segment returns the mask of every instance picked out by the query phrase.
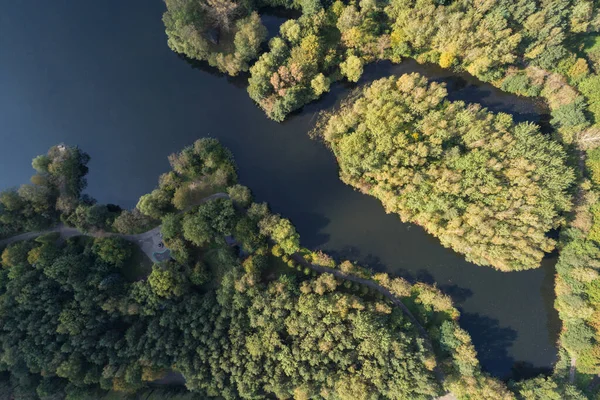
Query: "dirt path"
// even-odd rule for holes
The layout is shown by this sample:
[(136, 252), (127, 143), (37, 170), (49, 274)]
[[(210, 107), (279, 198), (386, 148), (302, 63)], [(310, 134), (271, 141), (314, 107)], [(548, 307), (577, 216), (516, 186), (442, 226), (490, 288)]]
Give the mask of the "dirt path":
[(570, 363), (569, 377), (569, 381), (572, 385), (573, 384), (575, 379), (576, 365), (576, 358), (574, 357), (572, 357)]
[[(154, 254), (165, 251), (164, 247), (159, 247), (162, 240), (160, 233), (161, 225), (140, 234), (128, 235), (124, 234), (100, 231), (88, 232), (84, 232), (76, 228), (66, 226), (61, 224), (53, 228), (47, 230), (34, 232), (29, 232), (1, 240), (0, 241), (0, 248), (19, 241), (30, 240), (43, 235), (53, 233), (60, 233), (61, 238), (66, 238), (78, 236), (103, 237), (109, 237), (116, 236), (137, 244), (148, 257), (153, 261), (157, 261)], [(177, 213), (182, 213), (187, 211), (193, 207), (215, 199), (222, 198), (226, 199), (230, 196), (225, 193), (217, 193), (204, 198), (197, 203)]]

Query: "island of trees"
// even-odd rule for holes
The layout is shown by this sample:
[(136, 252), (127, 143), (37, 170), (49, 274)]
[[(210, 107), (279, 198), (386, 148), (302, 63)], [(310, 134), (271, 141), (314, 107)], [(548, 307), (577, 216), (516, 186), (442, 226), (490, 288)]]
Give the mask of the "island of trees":
[[(231, 154), (214, 139), (202, 139), (170, 158), (173, 169), (160, 177), (158, 189), (142, 197), (134, 211), (111, 210), (104, 219), (79, 221), (76, 209), (102, 208), (81, 192), (88, 156), (77, 148), (55, 147), (49, 151), (77, 157), (69, 169), (38, 169), (38, 174), (68, 185), (78, 182), (79, 197), (74, 197), (70, 212), (58, 210), (53, 202), (46, 206), (66, 224), (79, 227), (80, 234), (67, 238), (43, 231), (4, 247), (0, 258), (0, 395), (12, 399), (54, 399), (125, 398), (132, 395), (147, 399), (213, 397), (234, 398), (415, 399), (435, 398), (449, 391), (460, 398), (497, 399), (584, 399), (584, 395), (564, 381), (541, 377), (507, 386), (482, 372), (468, 334), (458, 325), (460, 313), (436, 287), (373, 273), (348, 261), (338, 263), (323, 253), (302, 249), (299, 236), (290, 221), (270, 211), (265, 203), (255, 203), (248, 188), (238, 184)], [(139, 257), (138, 247), (119, 232), (146, 229), (158, 223), (172, 259), (148, 267)], [(156, 382), (172, 370), (184, 375), (186, 389), (166, 389)], [(3, 218), (27, 210), (30, 203), (8, 209), (3, 199), (0, 214)], [(23, 190), (3, 192), (0, 199), (20, 197)], [(46, 188), (49, 181), (38, 179), (33, 185)], [(52, 222), (30, 227), (49, 228)], [(28, 225), (9, 233), (28, 230)]]
[(431, 83), (417, 73), (378, 80), (364, 89), (340, 108), (325, 117), (317, 131), (331, 147), (339, 163), (341, 180), (381, 200), (387, 212), (398, 213), (403, 220), (418, 224), (440, 239), (442, 244), (466, 255), (467, 260), (480, 265), (489, 265), (504, 271), (520, 270), (538, 267), (544, 254), (553, 250), (555, 242), (545, 235), (550, 229), (557, 228), (572, 204), (568, 190), (574, 179), (573, 171), (565, 165), (566, 153), (560, 145), (540, 133), (536, 125), (529, 123), (515, 124), (508, 114), (493, 114), (478, 106), (448, 101), (443, 84)]

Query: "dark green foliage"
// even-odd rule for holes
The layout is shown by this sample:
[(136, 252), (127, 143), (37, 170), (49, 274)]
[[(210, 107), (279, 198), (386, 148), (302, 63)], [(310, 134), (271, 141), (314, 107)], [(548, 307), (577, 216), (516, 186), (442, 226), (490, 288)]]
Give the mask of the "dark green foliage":
[(198, 246), (203, 246), (214, 240), (220, 240), (220, 238), (231, 234), (234, 226), (235, 211), (230, 200), (218, 199), (203, 203), (197, 210), (185, 216), (183, 222), (183, 232), (186, 239)]
[(152, 272), (148, 278), (148, 282), (154, 293), (160, 297), (170, 298), (182, 296), (188, 289), (188, 281), (185, 274), (183, 272), (183, 266), (180, 265), (174, 262), (168, 262), (166, 263), (157, 264), (153, 266)]
[(241, 217), (235, 226), (233, 233), (234, 237), (240, 244), (242, 249), (250, 253), (254, 252), (260, 248), (266, 246), (266, 237), (260, 233), (259, 229), (253, 221), (248, 217)]
[(91, 205), (83, 203), (78, 205), (74, 212), (66, 218), (63, 216), (63, 220), (68, 224), (75, 227), (84, 232), (87, 232), (97, 230), (105, 230), (110, 228), (118, 214), (110, 211), (110, 209), (105, 205), (95, 204)]
[(502, 82), (501, 89), (508, 92), (513, 93), (520, 95), (532, 97), (539, 96), (542, 87), (536, 85), (532, 85), (528, 76), (524, 73), (518, 73), (516, 74), (507, 76)]

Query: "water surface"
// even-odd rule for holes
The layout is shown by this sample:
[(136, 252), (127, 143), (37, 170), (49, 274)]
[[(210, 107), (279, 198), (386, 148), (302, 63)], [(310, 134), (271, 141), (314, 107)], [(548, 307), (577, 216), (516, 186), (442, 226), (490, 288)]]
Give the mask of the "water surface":
[[(461, 325), (470, 331), (484, 369), (505, 378), (516, 365), (521, 372), (550, 367), (556, 358), (557, 313), (552, 309), (553, 260), (548, 258), (538, 270), (506, 274), (470, 264), (416, 226), (402, 223), (396, 215), (386, 215), (378, 200), (361, 194), (339, 181), (335, 159), (323, 145), (307, 138), (318, 111), (339, 101), (352, 85), (335, 85), (331, 93), (281, 124), (268, 120), (247, 96), (243, 79), (234, 79), (193, 67), (168, 49), (161, 20), (164, 4), (157, 0), (106, 0), (101, 2), (20, 0), (5, 3), (0, 18), (0, 139), (0, 189), (26, 182), (31, 174), (30, 159), (58, 142), (79, 145), (91, 155), (88, 193), (102, 201), (133, 207), (139, 196), (153, 189), (159, 175), (168, 169), (167, 155), (203, 136), (218, 137), (235, 155), (241, 182), (252, 188), (258, 200), (269, 202), (274, 210), (290, 218), (297, 227), (305, 245), (361, 261), (377, 269), (435, 283), (455, 298), (462, 312)], [(493, 110), (511, 112), (519, 120), (538, 120), (545, 109), (531, 100), (502, 93), (467, 76), (453, 76), (439, 68), (407, 62), (395, 66), (384, 63), (368, 67), (363, 82), (393, 73), (418, 71), (433, 79), (448, 81), (452, 99), (480, 102)]]

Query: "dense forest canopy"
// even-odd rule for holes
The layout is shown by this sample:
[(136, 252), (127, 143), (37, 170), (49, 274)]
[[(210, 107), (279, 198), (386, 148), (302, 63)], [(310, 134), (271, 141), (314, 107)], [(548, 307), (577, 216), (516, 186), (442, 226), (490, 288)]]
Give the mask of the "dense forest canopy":
[(378, 80), (325, 119), (320, 133), (332, 148), (340, 166), (340, 175), (343, 181), (380, 199), (388, 212), (398, 213), (403, 220), (417, 223), (441, 240), (442, 244), (466, 255), (468, 260), (481, 265), (491, 265), (504, 271), (537, 268), (544, 254), (554, 249), (554, 241), (545, 235), (548, 231), (559, 226), (562, 213), (570, 209), (571, 203), (567, 190), (573, 182), (573, 171), (565, 165), (566, 154), (560, 145), (539, 133), (539, 127), (530, 123), (515, 124), (508, 114), (493, 114), (478, 106), (448, 101), (443, 84), (431, 83), (417, 73)]
[[(469, 334), (458, 325), (459, 312), (437, 287), (371, 272), (348, 261), (339, 264), (322, 252), (311, 252), (300, 247), (299, 237), (290, 221), (270, 211), (265, 203), (254, 203), (249, 189), (236, 183), (235, 167), (229, 152), (213, 139), (202, 139), (169, 158), (173, 169), (160, 177), (158, 189), (140, 199), (141, 210), (121, 211), (112, 225), (135, 230), (151, 221), (158, 223), (172, 259), (140, 270), (137, 245), (124, 235), (80, 229), (81, 236), (63, 238), (57, 231), (7, 245), (2, 251), (0, 267), (0, 398), (14, 399), (70, 400), (143, 398), (147, 399), (240, 398), (407, 399), (431, 399), (449, 391), (460, 398), (494, 399), (585, 398), (572, 386), (544, 376), (509, 387), (481, 371)], [(186, 390), (161, 388), (156, 380), (175, 370), (185, 377)], [(182, 191), (193, 195), (176, 196)]]
[[(229, 152), (213, 139), (203, 139), (169, 158), (174, 170), (161, 177), (159, 188), (141, 198), (137, 213), (163, 220), (162, 233), (174, 259), (154, 265), (146, 277), (132, 279), (129, 269), (136, 268), (135, 244), (118, 235), (106, 237), (77, 236), (63, 240), (55, 233), (11, 244), (2, 251), (0, 274), (0, 379), (3, 398), (78, 399), (99, 398), (109, 391), (135, 394), (173, 368), (185, 375), (187, 388), (202, 395), (230, 398), (260, 398), (274, 395), (280, 398), (371, 398), (383, 395), (389, 398), (429, 398), (441, 392), (441, 384), (434, 375), (435, 357), (413, 324), (399, 311), (369, 292), (345, 288), (333, 276), (299, 268), (287, 255), (299, 251), (299, 238), (289, 221), (271, 212), (265, 204), (253, 203), (248, 189), (235, 183), (235, 169)], [(197, 190), (203, 190), (203, 196), (225, 187), (231, 196), (203, 202)], [(231, 234), (244, 252), (238, 254), (224, 238)], [(129, 221), (134, 212), (122, 212), (115, 223), (124, 218)], [(193, 195), (176, 195), (184, 191)]]

